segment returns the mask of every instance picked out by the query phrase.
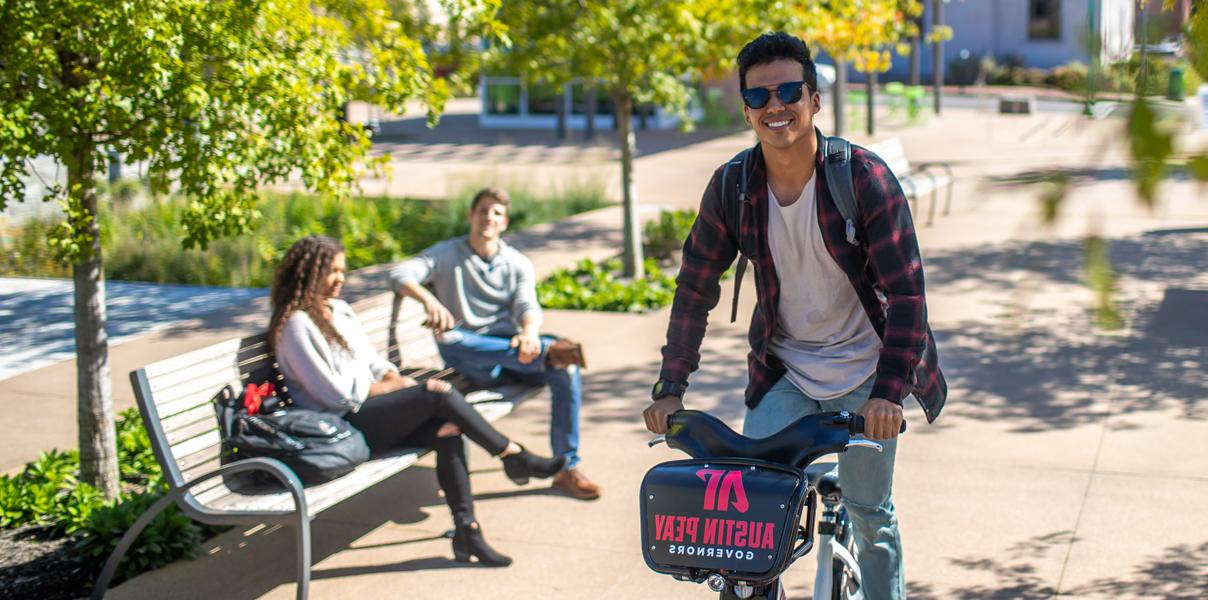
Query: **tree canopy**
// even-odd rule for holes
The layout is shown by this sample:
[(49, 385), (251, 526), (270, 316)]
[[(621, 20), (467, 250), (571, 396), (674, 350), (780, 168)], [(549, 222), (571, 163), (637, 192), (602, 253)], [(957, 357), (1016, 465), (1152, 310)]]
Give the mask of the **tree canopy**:
[[(370, 141), (366, 131), (340, 118), (349, 99), (364, 99), (401, 114), (409, 99), (421, 99), (434, 123), (449, 95), (447, 83), (434, 75), (428, 54), (451, 39), (426, 40), (416, 36), (432, 32), (398, 15), (419, 15), (427, 0), (200, 0), (0, 0), (0, 210), (25, 198), (24, 176), (34, 157), (49, 156), (67, 167), (67, 184), (50, 186), (43, 200), (60, 201), (67, 216), (48, 241), (74, 267), (80, 462), (84, 477), (109, 498), (117, 494), (117, 471), (109, 381), (96, 174), (113, 151), (128, 161), (143, 161), (152, 191), (178, 193), (189, 200), (181, 231), (185, 247), (201, 246), (218, 237), (247, 231), (257, 219), (256, 190), (297, 175), (309, 190), (341, 198), (355, 188), (362, 170), (382, 163), (368, 158)], [(457, 19), (459, 31), (482, 32), (492, 29), (496, 0), (443, 0), (444, 10)]]

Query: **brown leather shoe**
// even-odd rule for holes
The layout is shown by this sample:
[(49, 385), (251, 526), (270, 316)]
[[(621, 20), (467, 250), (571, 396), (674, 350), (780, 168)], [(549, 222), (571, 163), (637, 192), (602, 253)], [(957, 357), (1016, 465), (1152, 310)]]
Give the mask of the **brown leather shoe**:
[(593, 500), (600, 497), (600, 487), (592, 482), (576, 467), (559, 472), (553, 479), (552, 487), (561, 491), (577, 499), (586, 500)]
[(563, 369), (572, 365), (576, 365), (583, 369), (586, 369), (586, 361), (581, 344), (569, 340), (559, 339), (550, 344), (546, 352), (546, 363), (554, 368)]

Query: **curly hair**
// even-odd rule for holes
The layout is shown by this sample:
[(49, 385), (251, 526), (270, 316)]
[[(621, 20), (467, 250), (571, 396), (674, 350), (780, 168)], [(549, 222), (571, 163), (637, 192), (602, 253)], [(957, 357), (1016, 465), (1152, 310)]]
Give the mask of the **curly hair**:
[(279, 342), (286, 322), (295, 311), (301, 311), (307, 314), (326, 338), (348, 350), (348, 344), (322, 310), (327, 298), (326, 279), (330, 272), (334, 258), (345, 250), (340, 242), (330, 237), (315, 235), (310, 235), (295, 241), (277, 268), (270, 296), (272, 311), (268, 333), (268, 342), (271, 348)]

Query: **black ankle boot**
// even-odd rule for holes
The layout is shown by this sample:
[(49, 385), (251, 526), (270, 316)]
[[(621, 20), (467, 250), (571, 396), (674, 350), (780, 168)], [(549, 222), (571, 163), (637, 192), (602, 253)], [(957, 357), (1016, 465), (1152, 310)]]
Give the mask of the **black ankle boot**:
[(506, 567), (512, 563), (512, 559), (498, 552), (489, 546), (485, 541), (480, 528), (476, 522), (465, 526), (459, 525), (455, 530), (452, 543), (455, 560), (459, 562), (469, 563), (471, 556), (476, 557), (481, 565), (493, 567)]
[(566, 463), (566, 457), (550, 458), (534, 455), (521, 445), (521, 451), (502, 458), (505, 473), (516, 485), (525, 485), (531, 477), (542, 478), (548, 478), (554, 476), (564, 468)]

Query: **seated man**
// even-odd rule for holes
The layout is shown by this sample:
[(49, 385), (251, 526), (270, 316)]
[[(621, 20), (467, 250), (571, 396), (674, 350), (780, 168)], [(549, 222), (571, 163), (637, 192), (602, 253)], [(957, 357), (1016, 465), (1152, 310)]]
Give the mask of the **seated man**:
[(580, 345), (539, 334), (543, 314), (536, 298), (534, 269), (530, 260), (500, 239), (508, 225), (509, 197), (503, 189), (487, 188), (475, 195), (468, 215), (470, 234), (438, 243), (393, 268), (389, 276), (395, 290), (422, 303), (427, 313), (427, 325), (436, 331), (439, 349), (446, 364), (476, 383), (489, 386), (504, 377), (547, 384), (552, 396), (550, 439), (554, 457), (566, 456), (566, 468), (554, 478), (553, 486), (578, 499), (598, 499), (601, 490), (578, 469), (579, 411), (581, 400), (580, 368), (585, 365)]

